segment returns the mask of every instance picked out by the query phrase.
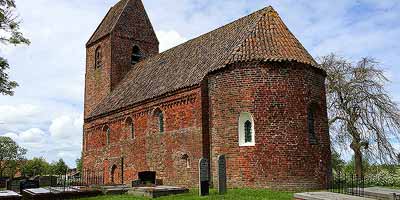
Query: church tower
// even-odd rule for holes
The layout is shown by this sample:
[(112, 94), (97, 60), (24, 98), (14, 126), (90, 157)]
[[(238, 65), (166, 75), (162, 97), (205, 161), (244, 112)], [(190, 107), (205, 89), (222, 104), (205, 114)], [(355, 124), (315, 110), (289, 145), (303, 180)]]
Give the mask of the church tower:
[(110, 9), (87, 43), (86, 46), (86, 63), (85, 86), (84, 114), (85, 119), (101, 101), (105, 97), (113, 90), (124, 77), (127, 72), (139, 61), (159, 53), (159, 43), (151, 23), (141, 0), (121, 0)]

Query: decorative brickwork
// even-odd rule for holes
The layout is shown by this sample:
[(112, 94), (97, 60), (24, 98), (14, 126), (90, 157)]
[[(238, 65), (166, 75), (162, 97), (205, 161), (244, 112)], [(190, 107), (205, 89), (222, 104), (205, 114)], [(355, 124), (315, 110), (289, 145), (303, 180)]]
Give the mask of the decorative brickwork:
[[(124, 182), (128, 183), (134, 180), (138, 179), (138, 172), (145, 171), (157, 171), (157, 179), (163, 179), (164, 184), (183, 186), (192, 186), (198, 182), (197, 162), (202, 156), (203, 151), (202, 133), (201, 92), (199, 88), (186, 92), (168, 97), (99, 119), (86, 123), (84, 127), (85, 131), (85, 141), (84, 162), (83, 166), (87, 168), (106, 171), (105, 178), (106, 183), (111, 183), (111, 166), (117, 165), (117, 172), (120, 175), (121, 157), (124, 157)], [(160, 133), (156, 124), (158, 119), (153, 116), (153, 109), (160, 108), (164, 114), (164, 132)], [(131, 117), (135, 126), (135, 138), (131, 139), (129, 128), (125, 122), (126, 117)], [(106, 135), (102, 128), (106, 125), (111, 128), (110, 141), (110, 145), (106, 145)], [(121, 183), (120, 176), (115, 178), (115, 183)], [(185, 154), (189, 157), (184, 158)], [(187, 159), (189, 163), (188, 167)]]

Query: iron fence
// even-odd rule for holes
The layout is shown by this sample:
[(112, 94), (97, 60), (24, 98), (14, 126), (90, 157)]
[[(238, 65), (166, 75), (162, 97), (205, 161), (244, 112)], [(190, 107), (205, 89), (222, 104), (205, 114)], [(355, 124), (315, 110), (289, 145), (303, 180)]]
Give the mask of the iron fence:
[(344, 173), (338, 173), (334, 175), (333, 175), (327, 189), (331, 192), (344, 194), (364, 197), (365, 180), (363, 176), (361, 177), (351, 173), (348, 174)]

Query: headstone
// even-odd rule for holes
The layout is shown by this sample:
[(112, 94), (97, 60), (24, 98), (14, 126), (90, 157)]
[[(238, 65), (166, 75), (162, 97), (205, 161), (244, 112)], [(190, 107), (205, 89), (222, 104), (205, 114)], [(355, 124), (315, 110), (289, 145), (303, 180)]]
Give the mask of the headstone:
[(156, 172), (152, 171), (142, 171), (144, 172), (139, 172), (138, 175), (139, 179), (141, 182), (141, 184), (146, 185), (155, 184), (156, 182)]
[(24, 180), (26, 181), (21, 181), (20, 184), (20, 190), (21, 194), (24, 189), (28, 189), (39, 188), (39, 181), (33, 180)]
[(218, 158), (218, 190), (219, 194), (225, 194), (227, 191), (227, 183), (226, 166), (226, 160), (225, 155), (219, 155)]
[(201, 158), (199, 161), (199, 194), (200, 196), (204, 196), (209, 194), (209, 173), (208, 160), (204, 158)]

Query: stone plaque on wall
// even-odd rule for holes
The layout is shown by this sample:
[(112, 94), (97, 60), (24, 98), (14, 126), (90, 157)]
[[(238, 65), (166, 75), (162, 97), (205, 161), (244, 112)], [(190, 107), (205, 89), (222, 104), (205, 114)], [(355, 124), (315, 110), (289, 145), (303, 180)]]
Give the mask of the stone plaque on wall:
[(226, 160), (225, 155), (219, 155), (218, 158), (218, 190), (219, 194), (225, 194), (227, 190), (227, 183), (226, 166)]
[(208, 160), (204, 158), (201, 158), (199, 161), (199, 194), (200, 196), (204, 196), (209, 194), (209, 173)]

